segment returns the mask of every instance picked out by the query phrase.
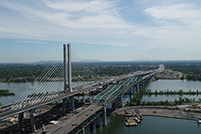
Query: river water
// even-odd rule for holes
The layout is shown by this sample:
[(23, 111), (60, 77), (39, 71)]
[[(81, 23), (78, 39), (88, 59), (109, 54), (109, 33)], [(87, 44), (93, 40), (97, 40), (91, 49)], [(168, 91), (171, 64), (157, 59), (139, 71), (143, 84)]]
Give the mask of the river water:
[[(124, 125), (125, 119), (125, 117), (121, 116), (109, 116), (107, 119), (108, 125), (103, 127), (98, 128), (90, 133), (93, 134), (135, 134), (133, 133), (140, 134), (200, 134), (201, 132), (201, 125), (197, 124), (197, 122), (192, 120), (188, 120), (169, 118), (160, 117), (146, 116), (143, 117), (143, 121), (138, 126), (134, 127), (127, 127)], [(178, 91), (182, 89), (184, 91), (190, 91), (188, 90), (194, 91), (198, 90), (201, 91), (201, 82), (197, 81), (175, 80), (160, 80), (152, 82), (146, 87), (146, 89), (150, 89), (155, 92), (155, 89), (160, 90), (166, 90), (168, 89), (174, 91)], [(141, 97), (141, 101), (158, 101), (163, 100), (174, 101), (174, 100), (179, 98), (180, 97), (186, 97), (197, 100), (199, 98), (201, 98), (201, 95), (170, 95), (160, 95), (154, 96), (156, 95), (147, 96), (147, 95)], [(129, 99), (135, 97), (132, 95), (124, 95), (123, 101), (125, 102), (131, 100)]]
[[(166, 90), (168, 89), (173, 91), (177, 91), (181, 90), (186, 91), (186, 92), (190, 90), (193, 91), (201, 91), (201, 82), (199, 81), (192, 81), (182, 80), (176, 79), (178, 80), (160, 80), (152, 82), (145, 88), (147, 89), (151, 89), (153, 91), (158, 90), (158, 91), (162, 90)], [(147, 96), (149, 95), (144, 95), (141, 101), (146, 101), (144, 102), (151, 101), (159, 101), (163, 100), (174, 101), (175, 99), (179, 99), (179, 97), (183, 97), (182, 98), (186, 97), (192, 99), (196, 98), (194, 99), (197, 101), (200, 97), (201, 99), (201, 95), (160, 95), (154, 96), (156, 95)]]
[[(167, 118), (158, 117), (144, 116), (143, 119), (142, 123), (140, 124), (136, 127), (126, 127), (124, 124), (125, 118), (121, 116), (109, 116), (107, 120), (108, 121), (108, 125), (104, 127), (101, 127), (90, 133), (93, 134), (129, 134), (133, 133), (148, 134), (187, 134), (191, 133), (194, 134), (201, 133), (201, 126), (197, 124), (197, 122), (196, 121), (186, 120)], [(185, 91), (189, 91), (191, 88), (192, 92), (197, 90), (201, 91), (201, 82), (197, 81), (175, 80), (157, 80), (159, 81), (151, 82), (146, 88), (146, 89), (150, 89), (155, 92), (155, 89), (160, 90), (165, 90), (170, 89), (168, 90), (178, 91), (181, 89)], [(27, 88), (34, 84), (38, 84), (36, 83), (0, 83), (0, 89), (8, 89), (16, 94), (15, 96), (0, 97), (0, 103), (5, 104), (9, 104), (15, 101), (25, 92)], [(141, 97), (141, 101), (157, 101), (164, 100), (173, 101), (181, 96), (177, 95), (152, 95), (150, 96), (143, 96)], [(196, 100), (201, 97), (200, 95), (183, 95), (182, 97), (195, 98)], [(129, 99), (135, 96), (131, 95), (124, 95), (123, 101), (125, 102), (131, 100)], [(63, 85), (62, 81), (54, 88), (61, 88), (62, 90)], [(93, 96), (86, 96), (79, 98), (81, 99), (85, 99), (88, 97), (93, 98)], [(82, 83), (73, 83), (73, 87), (74, 86), (81, 84)], [(48, 85), (50, 83), (45, 83), (44, 87)]]
[[(53, 89), (55, 89), (55, 91), (59, 91), (63, 90), (64, 84), (63, 82), (48, 82), (41, 84), (37, 82), (31, 83), (32, 82), (28, 82), (24, 83), (0, 83), (0, 89), (8, 89), (10, 93), (11, 92), (14, 92), (15, 94), (15, 96), (1, 96), (0, 99), (0, 103), (4, 105), (14, 103), (12, 102), (18, 101), (23, 94), (24, 93), (28, 91), (26, 90), (33, 90), (31, 89), (38, 86), (38, 85), (45, 89), (47, 89), (47, 87), (53, 86)], [(72, 87), (77, 87), (75, 86), (81, 85), (84, 83), (82, 82), (72, 82)]]
[(125, 117), (121, 116), (109, 116), (107, 120), (108, 125), (103, 127), (98, 128), (92, 131), (90, 134), (200, 134), (201, 132), (201, 125), (198, 125), (196, 121), (190, 120), (177, 119), (171, 118), (157, 117), (147, 116), (143, 116), (143, 119), (141, 123), (137, 126), (127, 127), (124, 125), (125, 119)]
[[(149, 83), (145, 89), (150, 89), (154, 92), (155, 90), (159, 91), (162, 90), (164, 91), (168, 89), (173, 91), (177, 91), (181, 90), (186, 91), (192, 90), (190, 91), (197, 91), (195, 90), (201, 91), (201, 82), (199, 81), (192, 81), (182, 80), (176, 79), (178, 80), (160, 80), (152, 82)], [(141, 99), (141, 103), (143, 101), (147, 102), (150, 101), (163, 101), (167, 100), (170, 101), (174, 101), (176, 98), (178, 101), (179, 97), (185, 98), (186, 97), (190, 99), (195, 99), (195, 101), (199, 100), (200, 97), (201, 99), (201, 95), (145, 95), (141, 96), (137, 95), (136, 96), (130, 95), (126, 94), (128, 95), (124, 95), (123, 101), (126, 102), (132, 100), (132, 98), (137, 97)]]
[[(198, 90), (201, 91), (201, 83), (200, 81), (196, 81), (178, 80), (159, 80), (149, 83), (146, 89), (150, 89), (153, 91), (155, 91), (155, 89), (160, 90), (165, 90), (170, 89), (168, 90), (178, 91), (182, 89), (182, 90), (187, 91), (191, 90), (194, 91)], [(0, 89), (9, 89), (10, 92), (13, 92), (17, 95), (13, 96), (1, 96), (0, 99), (0, 103), (5, 105), (6, 104), (10, 104), (18, 100), (18, 99), (28, 88), (32, 86), (36, 86), (38, 84), (37, 82), (33, 83), (28, 82), (26, 83), (0, 83)], [(141, 101), (146, 101), (144, 102), (151, 101), (158, 101), (163, 100), (174, 101), (174, 100), (179, 98), (180, 97), (189, 97), (187, 98), (198, 100), (198, 98), (201, 98), (201, 95), (181, 95), (183, 96), (177, 95), (156, 95), (158, 96), (153, 95), (149, 96), (145, 95), (141, 97), (140, 96)], [(63, 82), (58, 82), (55, 84), (53, 84), (49, 82), (43, 84), (44, 88), (51, 84), (55, 86), (55, 90), (62, 90), (63, 88)], [(123, 101), (125, 102), (130, 101), (130, 99), (134, 97), (133, 95), (124, 95)], [(84, 83), (78, 83), (73, 82), (72, 85), (73, 87), (79, 85)], [(86, 96), (82, 99), (91, 98), (92, 100), (93, 96)]]

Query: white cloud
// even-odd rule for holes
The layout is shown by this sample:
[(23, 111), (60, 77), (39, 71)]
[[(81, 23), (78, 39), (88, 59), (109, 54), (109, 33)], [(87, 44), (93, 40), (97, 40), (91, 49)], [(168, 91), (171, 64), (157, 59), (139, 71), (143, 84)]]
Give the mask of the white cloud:
[(53, 3), (49, 2), (46, 3), (48, 7), (52, 7), (50, 8), (60, 11), (64, 11), (70, 13), (81, 13), (100, 14), (114, 14), (116, 12), (115, 9), (115, 3), (111, 1), (100, 0), (90, 1), (89, 2), (85, 1), (79, 1), (73, 0), (75, 1), (65, 1), (57, 2)]
[(84, 28), (124, 28), (128, 27), (124, 21), (118, 14), (115, 7), (115, 3), (114, 2), (110, 2), (103, 0), (97, 0), (89, 2), (83, 1), (75, 1), (71, 0), (73, 1), (64, 1), (56, 2), (48, 1), (44, 1), (44, 3), (38, 3), (38, 5), (44, 5), (41, 7), (42, 6), (35, 7), (37, 6), (19, 4), (6, 1), (4, 1), (0, 2), (1, 6), (17, 11), (29, 18), (42, 21), (45, 21), (49, 23), (55, 24), (69, 28), (79, 28), (77, 29)]
[(195, 26), (199, 24), (200, 26), (201, 18), (201, 9), (198, 7), (192, 4), (175, 4), (177, 5), (165, 6), (156, 6), (149, 8), (143, 11), (147, 14), (157, 19), (162, 19), (171, 20), (180, 21), (187, 24), (195, 25)]
[[(192, 48), (187, 44), (191, 44), (200, 48), (198, 45), (201, 41), (200, 37), (201, 29), (200, 31), (201, 19), (201, 10), (195, 5), (186, 3), (180, 4), (174, 4), (168, 5), (154, 2), (155, 6), (150, 6), (146, 9), (141, 7), (137, 10), (141, 16), (134, 16), (133, 13), (128, 10), (125, 13), (123, 9), (128, 9), (117, 4), (119, 4), (118, 1), (100, 0), (88, 1), (90, 0), (57, 0), (59, 1), (51, 0), (39, 0), (31, 3), (28, 1), (25, 3), (18, 1), (8, 1), (2, 0), (0, 2), (0, 6), (9, 10), (8, 14), (0, 13), (0, 17), (3, 18), (0, 23), (0, 36), (4, 38), (11, 38), (32, 39), (41, 40), (64, 41), (92, 44), (122, 46), (135, 46), (139, 49), (148, 49), (148, 50), (157, 48), (168, 49), (187, 49)], [(125, 16), (131, 19), (131, 21), (125, 20)], [(133, 8), (133, 3), (127, 7)], [(147, 0), (143, 0), (143, 4), (147, 2)], [(145, 19), (149, 24), (143, 22)], [(16, 12), (14, 16), (12, 11)]]

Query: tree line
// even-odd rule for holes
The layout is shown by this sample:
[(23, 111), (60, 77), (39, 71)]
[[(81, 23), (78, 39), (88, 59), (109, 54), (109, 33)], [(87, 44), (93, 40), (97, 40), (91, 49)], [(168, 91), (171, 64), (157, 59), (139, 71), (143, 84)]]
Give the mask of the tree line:
[(165, 66), (166, 69), (172, 69), (173, 71), (177, 71), (182, 72), (183, 75), (181, 79), (187, 78), (185, 79), (190, 80), (194, 80), (194, 81), (198, 80), (201, 81), (201, 61), (168, 61), (166, 62), (162, 62)]
[(157, 91), (159, 90), (151, 91), (151, 89), (147, 89), (145, 90), (140, 90), (140, 92), (138, 93), (133, 93), (135, 94), (150, 95), (159, 95), (157, 94), (161, 95), (165, 94), (163, 95), (176, 94), (182, 95), (185, 94), (190, 95), (201, 94), (201, 91), (195, 90), (197, 91), (190, 91), (192, 90), (186, 91), (181, 90), (177, 91), (173, 91), (168, 89), (167, 90), (163, 90)]
[(183, 97), (179, 97), (179, 99), (175, 99), (175, 101), (171, 101), (171, 102), (167, 100), (163, 101), (162, 100), (160, 101), (153, 101), (149, 102), (151, 101), (144, 102), (146, 101), (141, 102), (141, 99), (137, 98), (133, 98), (130, 102), (127, 101), (126, 105), (129, 106), (136, 106), (143, 105), (141, 106), (146, 105), (165, 105), (169, 106), (178, 105), (182, 105), (184, 103), (190, 103), (201, 102), (201, 98), (199, 98), (196, 100), (195, 98), (191, 99), (186, 97), (182, 98)]
[[(151, 62), (102, 62), (88, 63), (76, 62), (72, 62), (72, 81), (92, 81), (102, 79), (106, 78), (104, 77), (123, 75), (121, 74), (126, 74), (140, 70), (149, 70), (156, 69), (158, 68), (158, 64)], [(38, 79), (39, 80), (43, 79), (45, 78), (39, 78), (39, 77), (47, 68), (49, 64), (45, 63), (46, 64), (0, 64), (0, 82), (33, 82), (37, 77)], [(57, 67), (61, 69), (55, 70), (55, 72), (49, 73), (45, 79), (46, 81), (52, 81), (53, 78), (57, 78), (58, 81), (63, 81), (63, 75), (64, 75), (61, 70), (63, 65), (63, 63), (59, 63)]]
[(0, 96), (11, 96), (9, 95), (13, 96), (16, 94), (14, 93), (10, 93), (8, 89), (0, 89)]

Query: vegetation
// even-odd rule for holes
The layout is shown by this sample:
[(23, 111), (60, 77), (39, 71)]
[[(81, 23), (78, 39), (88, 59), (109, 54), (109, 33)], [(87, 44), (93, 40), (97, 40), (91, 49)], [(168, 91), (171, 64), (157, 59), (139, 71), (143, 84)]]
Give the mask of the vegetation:
[(151, 101), (145, 102), (146, 101), (141, 102), (141, 97), (142, 99), (143, 95), (176, 95), (174, 94), (181, 95), (196, 95), (201, 94), (201, 91), (195, 90), (197, 91), (192, 91), (190, 90), (186, 92), (182, 90), (177, 91), (173, 91), (168, 89), (164, 91), (162, 90), (158, 91), (158, 90), (153, 91), (153, 92), (149, 89), (143, 89), (142, 91), (141, 89), (139, 93), (134, 93), (134, 98), (131, 99), (130, 102), (127, 102), (127, 106), (131, 106), (146, 105), (171, 105), (169, 106), (174, 105), (178, 105), (178, 104), (180, 105), (184, 103), (188, 103), (201, 102), (201, 98), (198, 98), (198, 100), (194, 99), (196, 98), (191, 99), (186, 97), (183, 97), (185, 98), (179, 97), (178, 101), (176, 98), (175, 101), (171, 102), (167, 101), (169, 100), (163, 101), (159, 101), (155, 102), (153, 101), (149, 102)]
[(164, 64), (167, 70), (168, 69), (173, 69), (171, 70), (175, 71), (183, 72), (181, 73), (185, 75), (180, 79), (182, 79), (186, 78), (188, 80), (195, 80), (193, 81), (197, 80), (201, 81), (201, 61), (170, 61), (172, 62), (168, 61), (170, 62), (163, 62), (160, 64)]
[(159, 95), (157, 94), (161, 95), (165, 94), (163, 95), (176, 94), (182, 95), (185, 94), (190, 95), (201, 94), (201, 91), (195, 90), (197, 91), (192, 91), (190, 90), (186, 92), (182, 90), (177, 91), (173, 91), (168, 89), (164, 91), (163, 90), (157, 91), (159, 90), (155, 90), (153, 93), (150, 89), (145, 89), (147, 90), (140, 90), (140, 92), (138, 93), (133, 93), (136, 94), (151, 95)]
[(147, 102), (143, 101), (142, 103), (141, 100), (137, 98), (133, 98), (129, 103), (128, 100), (126, 105), (129, 106), (134, 106), (143, 105), (141, 106), (146, 105), (170, 105), (168, 106), (176, 105), (180, 105), (184, 103), (190, 103), (201, 102), (201, 98), (200, 97), (197, 101), (195, 98), (191, 99), (186, 97), (182, 98), (183, 97), (179, 97), (178, 101), (176, 98), (175, 101), (171, 102), (167, 101), (169, 100), (164, 101), (160, 100), (162, 101), (156, 101), (158, 102), (153, 101), (149, 102), (149, 101)]
[[(164, 70), (169, 71), (178, 71), (183, 73), (181, 74), (184, 74), (181, 79), (194, 80), (200, 80), (201, 82), (201, 61), (162, 61), (158, 62), (156, 61), (154, 62), (93, 62), (89, 63), (77, 62), (73, 62), (72, 65), (73, 70), (72, 71), (72, 80), (75, 81), (89, 81), (101, 79), (104, 79), (105, 77), (116, 76), (133, 72), (140, 70), (146, 70), (157, 69), (159, 64), (164, 64), (166, 69)], [(49, 64), (47, 63), (42, 64), (40, 63), (35, 63), (33, 64), (0, 64), (0, 82), (31, 82), (38, 78), (42, 72), (46, 69)], [(60, 78), (57, 79), (63, 81), (63, 73), (59, 72), (59, 69), (57, 73)], [(58, 68), (63, 68), (59, 66), (63, 66), (63, 63), (59, 63)], [(48, 80), (50, 80), (55, 77), (52, 75)]]
[(48, 65), (42, 65), (38, 64), (40, 65), (28, 64), (0, 64), (0, 81), (3, 82), (26, 82), (30, 81), (29, 82), (33, 81), (36, 77), (40, 75), (42, 72), (47, 66)]
[(153, 101), (149, 102), (150, 101), (146, 102), (145, 101), (141, 102), (140, 100), (141, 99), (136, 99), (136, 102), (127, 102), (127, 106), (134, 106), (143, 105), (141, 106), (146, 105), (174, 105), (170, 102), (167, 101), (169, 100), (164, 101), (160, 101), (156, 102)]
[[(158, 63), (148, 62), (95, 62), (89, 63), (77, 62), (73, 62), (72, 65), (72, 81), (92, 81), (102, 79), (106, 78), (104, 77), (116, 76), (133, 72), (140, 70), (146, 70), (157, 69), (158, 67)], [(49, 63), (42, 64), (36, 63), (38, 64), (0, 64), (0, 82), (32, 82), (37, 78), (38, 81), (41, 80), (51, 81), (54, 80), (63, 81), (63, 73), (59, 69), (54, 72), (57, 76), (51, 73), (47, 75), (48, 76), (44, 79), (45, 78), (39, 78), (39, 77), (44, 71), (48, 71), (47, 66), (48, 68)], [(63, 68), (63, 63), (58, 63), (58, 68)]]
[(10, 93), (8, 89), (1, 89), (0, 92), (0, 96), (11, 96), (9, 95), (13, 96), (16, 94), (14, 93)]

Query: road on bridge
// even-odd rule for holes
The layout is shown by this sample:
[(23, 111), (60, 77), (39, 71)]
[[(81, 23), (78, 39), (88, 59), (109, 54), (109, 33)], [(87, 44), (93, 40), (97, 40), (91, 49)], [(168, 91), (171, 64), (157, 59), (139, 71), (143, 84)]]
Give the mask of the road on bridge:
[(61, 124), (58, 124), (53, 127), (49, 129), (47, 129), (48, 134), (61, 134), (68, 133), (70, 132), (78, 126), (83, 122), (89, 118), (89, 117), (97, 112), (103, 108), (103, 106), (91, 105), (89, 106), (82, 111), (76, 115), (75, 115), (70, 119), (68, 119), (65, 123)]

